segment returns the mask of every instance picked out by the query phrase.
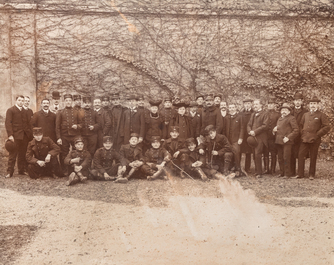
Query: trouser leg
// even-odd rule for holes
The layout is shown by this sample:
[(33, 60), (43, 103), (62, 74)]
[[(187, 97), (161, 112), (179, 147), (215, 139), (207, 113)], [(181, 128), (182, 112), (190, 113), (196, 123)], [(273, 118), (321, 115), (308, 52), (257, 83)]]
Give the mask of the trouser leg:
[(27, 171), (30, 178), (35, 179), (39, 178), (41, 174), (41, 168), (37, 165), (33, 164), (29, 164), (28, 167)]
[(310, 148), (309, 147), (310, 144), (306, 143), (301, 143), (299, 150), (298, 159), (298, 173), (299, 177), (304, 177), (305, 164), (305, 160)]
[(12, 176), (14, 172), (15, 162), (16, 164), (16, 159), (18, 152), (17, 147), (15, 150), (9, 153), (8, 161), (7, 166), (7, 174), (10, 174)]
[(309, 176), (315, 177), (316, 167), (316, 163), (317, 159), (318, 151), (321, 141), (321, 139), (319, 139), (314, 142), (315, 143), (310, 144), (310, 161), (309, 172)]
[(292, 176), (290, 167), (291, 165), (291, 155), (292, 145), (288, 144), (285, 144), (283, 147), (283, 152), (284, 170), (284, 175), (290, 177)]
[(278, 155), (278, 159), (280, 171), (280, 175), (283, 176), (285, 172), (284, 171), (284, 167), (283, 152), (283, 145), (277, 145)]

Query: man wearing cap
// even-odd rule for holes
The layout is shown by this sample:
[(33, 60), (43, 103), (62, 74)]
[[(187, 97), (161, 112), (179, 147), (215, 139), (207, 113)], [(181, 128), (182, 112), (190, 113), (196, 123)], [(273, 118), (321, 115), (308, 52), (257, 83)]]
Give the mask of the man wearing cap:
[(245, 155), (245, 172), (249, 173), (250, 172), (251, 160), (252, 149), (248, 144), (246, 138), (247, 140), (248, 134), (247, 129), (247, 125), (253, 112), (252, 107), (253, 100), (249, 98), (247, 98), (243, 100), (243, 108), (240, 112), (241, 117), (242, 115), (243, 131), (243, 139), (242, 143), (240, 147), (240, 160), (241, 162), (241, 157), (243, 152)]
[[(110, 134), (111, 126), (111, 117), (110, 119), (111, 113), (109, 107), (101, 107), (101, 100), (99, 97), (95, 97), (93, 101), (93, 106), (96, 113), (99, 125), (99, 128), (97, 134), (97, 148), (101, 148), (103, 145), (103, 137), (108, 135)], [(104, 97), (103, 97), (105, 102), (108, 98)]]
[(294, 139), (295, 139), (299, 132), (299, 128), (296, 121), (295, 117), (290, 114), (291, 109), (288, 103), (284, 103), (280, 109), (281, 115), (277, 122), (277, 126), (274, 127), (272, 132), (275, 134), (275, 144), (277, 145), (279, 166), (280, 168), (280, 177), (287, 178), (292, 176), (290, 167), (291, 163), (290, 164), (291, 158), (291, 153)]
[(199, 95), (196, 97), (196, 101), (198, 108), (198, 112), (201, 114), (204, 108), (204, 102), (205, 104), (204, 100), (204, 96), (203, 95)]
[(59, 146), (54, 143), (50, 138), (43, 135), (43, 129), (40, 127), (33, 127), (33, 134), (34, 140), (30, 141), (27, 148), (26, 159), (28, 163), (28, 174), (32, 179), (36, 179), (43, 176), (52, 176), (55, 178), (59, 177), (63, 177), (58, 161), (57, 157), (60, 152)]
[[(145, 121), (150, 115), (150, 110), (145, 107), (144, 95), (143, 97), (143, 95), (139, 95), (138, 98), (138, 104), (137, 108), (138, 110), (143, 112), (144, 113)], [(160, 102), (161, 104), (161, 101)]]
[(29, 141), (32, 137), (32, 133), (31, 128), (29, 122), (29, 115), (27, 111), (23, 107), (24, 100), (24, 96), (20, 95), (21, 96), (16, 97), (16, 104), (12, 107), (7, 110), (6, 115), (5, 122), (5, 126), (9, 140), (15, 143), (16, 148), (13, 149), (13, 152), (10, 152), (9, 154), (6, 179), (13, 176), (15, 164), (17, 159), (18, 170), (20, 175), (24, 175), (27, 167), (27, 163), (25, 157)]
[[(308, 112), (306, 108), (304, 108), (303, 103), (303, 94), (300, 92), (296, 92), (294, 96), (294, 101), (293, 99), (294, 106), (291, 113), (296, 119), (297, 123), (299, 127), (299, 132), (301, 132), (302, 128), (300, 124), (303, 116), (306, 112)], [(299, 175), (297, 174), (296, 173), (296, 162), (298, 158), (299, 151), (301, 143), (301, 133), (299, 133), (297, 137), (294, 139), (294, 143), (292, 148), (291, 159), (291, 174), (294, 175)]]
[(93, 162), (93, 168), (91, 171), (94, 180), (115, 180), (117, 175), (118, 178), (122, 178), (122, 176), (126, 170), (126, 161), (117, 151), (113, 149), (113, 140), (111, 136), (103, 136), (103, 147), (98, 149), (94, 155)]
[(170, 133), (169, 130), (169, 124), (171, 120), (175, 114), (176, 113), (172, 106), (172, 100), (173, 99), (169, 98), (164, 99), (164, 100), (162, 109), (159, 111), (159, 115), (161, 118), (163, 122), (162, 135), (162, 139), (166, 139), (169, 138)]
[(65, 173), (68, 167), (64, 164), (64, 160), (69, 152), (71, 144), (74, 149), (74, 137), (80, 135), (80, 131), (82, 127), (82, 118), (77, 111), (72, 108), (72, 94), (65, 94), (64, 96), (65, 108), (58, 112), (56, 118), (56, 128), (57, 144), (61, 146), (60, 158), (60, 162), (62, 167), (63, 172)]
[(98, 136), (98, 132), (100, 128), (100, 122), (99, 122), (97, 113), (91, 108), (92, 104), (91, 101), (91, 97), (83, 97), (83, 110), (82, 108), (83, 115), (81, 132), (81, 136), (83, 137), (85, 144), (86, 149), (88, 150), (91, 156), (92, 157), (93, 157), (96, 150)]
[(112, 102), (113, 106), (111, 108), (110, 113), (111, 125), (110, 129), (109, 134), (113, 139), (113, 148), (117, 151), (118, 151), (123, 143), (123, 139), (121, 135), (121, 123), (123, 115), (124, 110), (122, 106), (121, 107), (120, 97), (118, 93), (114, 93), (113, 95), (112, 93)]
[(108, 96), (102, 96), (101, 99), (101, 104), (103, 109), (108, 112), (110, 111), (110, 97)]
[(222, 122), (219, 111), (214, 105), (214, 99), (212, 95), (208, 95), (205, 100), (206, 108), (202, 110), (201, 129), (201, 134), (203, 137), (205, 128), (209, 125), (213, 125), (216, 129), (218, 133), (219, 132), (222, 130)]
[(196, 139), (200, 136), (201, 122), (201, 115), (198, 111), (197, 101), (191, 101), (190, 103), (189, 114), (189, 118), (191, 126), (191, 137), (195, 138)]
[(57, 91), (53, 91), (52, 94), (52, 100), (53, 104), (51, 108), (50, 106), (50, 111), (56, 114), (57, 114), (57, 113), (60, 109), (60, 93)]
[(183, 141), (191, 136), (192, 133), (191, 128), (192, 130), (191, 123), (188, 116), (184, 114), (186, 113), (186, 107), (189, 105), (186, 103), (181, 101), (181, 102), (174, 104), (173, 104), (177, 111), (170, 122), (170, 128), (176, 125), (179, 129), (179, 139)]
[(253, 139), (257, 142), (254, 146), (254, 150), (255, 156), (254, 158), (255, 162), (255, 173), (257, 178), (261, 178), (263, 173), (262, 170), (262, 155), (268, 147), (267, 136), (268, 120), (268, 116), (266, 112), (262, 110), (263, 105), (260, 99), (256, 99), (253, 103), (254, 113), (252, 113), (251, 117), (247, 125), (248, 138), (247, 139), (248, 142)]
[(217, 106), (215, 107), (219, 109), (220, 108), (220, 104), (222, 100), (222, 96), (219, 94), (215, 95), (214, 96), (214, 105)]
[(123, 143), (128, 143), (130, 138), (131, 133), (137, 133), (139, 136), (139, 145), (143, 140), (145, 132), (145, 122), (144, 113), (140, 111), (139, 112), (137, 108), (138, 98), (136, 95), (131, 95), (128, 99), (129, 105), (130, 107), (126, 110), (124, 111), (121, 124), (121, 128), (120, 133), (121, 137), (123, 137)]
[(319, 104), (320, 100), (316, 97), (313, 97), (309, 102), (309, 107), (310, 111), (304, 114), (301, 120), (300, 124), (302, 128), (301, 133), (301, 143), (298, 158), (298, 174), (296, 178), (304, 178), (305, 160), (307, 155), (310, 154), (309, 179), (313, 180), (315, 176), (317, 155), (318, 155), (318, 149), (320, 145), (321, 141), (321, 137), (327, 134), (330, 130), (330, 126), (329, 121), (327, 115), (319, 110)]
[(50, 111), (49, 107), (50, 105), (50, 100), (45, 98), (41, 101), (41, 110), (34, 113), (30, 123), (32, 127), (41, 127), (43, 132), (43, 137), (48, 137), (55, 143), (57, 142), (56, 129), (56, 114)]
[[(280, 115), (281, 114), (276, 111), (276, 98), (274, 97), (270, 97), (268, 103), (267, 107), (268, 107), (267, 113), (268, 117), (268, 125), (267, 134), (268, 144), (268, 148), (264, 154), (264, 174), (273, 174), (275, 173), (277, 157), (277, 150), (275, 142), (275, 137), (273, 133), (273, 129), (277, 124), (277, 120), (279, 119)], [(271, 161), (269, 161), (269, 154), (270, 152)]]

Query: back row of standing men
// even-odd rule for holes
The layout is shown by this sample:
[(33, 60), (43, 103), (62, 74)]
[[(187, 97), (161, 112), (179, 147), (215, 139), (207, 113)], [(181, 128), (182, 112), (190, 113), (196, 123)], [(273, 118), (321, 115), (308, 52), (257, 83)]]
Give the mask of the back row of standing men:
[(18, 166), (19, 174), (24, 173), (26, 166), (25, 155), (28, 143), (32, 138), (32, 127), (41, 127), (44, 136), (48, 137), (60, 146), (60, 161), (63, 171), (67, 171), (64, 161), (70, 150), (70, 146), (74, 147), (74, 138), (80, 135), (83, 139), (87, 150), (93, 157), (96, 150), (103, 146), (103, 136), (111, 136), (113, 143), (113, 148), (118, 152), (122, 144), (128, 144), (132, 133), (138, 134), (138, 141), (144, 151), (150, 147), (152, 137), (159, 136), (163, 142), (170, 138), (171, 128), (177, 128), (179, 141), (184, 141), (189, 138), (193, 138), (197, 140), (198, 149), (205, 141), (205, 137), (208, 132), (204, 130), (210, 125), (215, 129), (217, 135), (225, 135), (233, 149), (233, 156), (234, 165), (237, 175), (241, 174), (241, 155), (245, 152), (245, 173), (250, 171), (252, 152), (254, 156), (256, 176), (260, 177), (267, 173), (275, 174), (277, 153), (279, 155), (280, 169), (280, 175), (286, 177), (296, 176), (296, 160), (299, 156), (298, 173), (296, 177), (304, 177), (304, 165), (305, 159), (309, 154), (311, 161), (309, 175), (311, 179), (315, 177), (315, 166), (318, 148), (321, 141), (321, 136), (325, 135), (330, 129), (328, 118), (318, 110), (319, 99), (313, 98), (310, 102), (310, 113), (303, 106), (303, 97), (301, 93), (296, 93), (293, 108), (285, 103), (277, 113), (275, 99), (271, 98), (268, 103), (268, 110), (264, 112), (261, 100), (243, 99), (243, 109), (238, 113), (236, 103), (223, 101), (221, 96), (210, 95), (197, 97), (195, 101), (189, 104), (179, 101), (174, 102), (169, 98), (163, 101), (157, 100), (150, 100), (148, 110), (144, 106), (144, 98), (131, 95), (128, 99), (128, 109), (121, 105), (119, 94), (94, 98), (68, 94), (63, 95), (64, 108), (60, 109), (59, 104), (60, 96), (58, 92), (52, 92), (53, 105), (50, 107), (50, 99), (43, 99), (41, 103), (41, 110), (33, 114), (32, 110), (28, 108), (30, 98), (21, 96), (17, 98), (16, 105), (6, 111), (6, 127), (8, 135), (10, 141), (16, 142), (18, 149), (15, 154), (10, 154), (8, 163), (7, 176), (13, 175), (16, 156), (18, 156)]

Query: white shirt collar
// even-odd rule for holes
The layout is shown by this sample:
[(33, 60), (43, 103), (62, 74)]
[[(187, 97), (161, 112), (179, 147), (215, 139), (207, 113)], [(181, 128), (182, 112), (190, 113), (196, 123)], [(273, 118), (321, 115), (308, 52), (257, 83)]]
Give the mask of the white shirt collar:
[(21, 112), (22, 108), (23, 107), (19, 107), (16, 103), (15, 105)]
[(48, 111), (50, 110), (47, 110), (41, 109), (46, 113), (50, 112)]
[(28, 106), (27, 108), (24, 104), (22, 107), (26, 110), (28, 110)]

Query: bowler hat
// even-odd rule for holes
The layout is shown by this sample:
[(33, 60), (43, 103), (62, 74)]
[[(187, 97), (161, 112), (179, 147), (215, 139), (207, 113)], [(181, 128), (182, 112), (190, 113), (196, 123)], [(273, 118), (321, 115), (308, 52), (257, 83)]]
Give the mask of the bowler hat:
[(8, 152), (12, 153), (10, 152), (14, 152), (17, 148), (17, 147), (16, 143), (8, 139), (7, 139), (5, 143), (5, 148)]
[(291, 108), (289, 104), (287, 103), (283, 103), (281, 107), (280, 106), (280, 110), (284, 108), (290, 109), (288, 110), (291, 111)]
[(276, 103), (276, 98), (274, 97), (270, 97), (268, 101), (268, 104), (272, 104), (272, 103), (276, 104), (277, 102)]
[(206, 100), (213, 100), (214, 99), (214, 95), (212, 94), (208, 94), (205, 99)]
[(303, 94), (300, 92), (296, 92), (294, 96), (295, 101), (296, 100), (299, 99), (303, 99)]
[(173, 106), (177, 108), (185, 107), (185, 108), (189, 106), (190, 105), (185, 102), (179, 101), (181, 102), (174, 103)]
[(222, 99), (222, 95), (218, 94), (214, 95), (214, 98), (218, 97), (218, 98)]
[(60, 93), (57, 91), (53, 91), (52, 94), (52, 98), (56, 100), (59, 100), (60, 98)]
[(43, 132), (41, 127), (34, 127), (33, 130), (33, 135), (38, 136), (38, 135), (42, 135), (43, 133)]
[(191, 101), (189, 105), (191, 107), (197, 107), (198, 105), (196, 101)]
[(114, 99), (112, 100), (116, 99), (120, 99), (120, 97), (119, 93), (114, 93), (111, 95), (111, 99)]
[(320, 102), (321, 101), (317, 96), (313, 96), (309, 101), (310, 102)]
[(128, 100), (134, 100), (138, 101), (139, 99), (139, 97), (137, 95), (133, 94), (131, 94), (128, 98)]
[(204, 95), (200, 94), (196, 96), (196, 100), (199, 98), (203, 98), (204, 100)]
[(253, 99), (247, 98), (243, 100), (244, 104), (246, 102), (253, 102)]
[(248, 136), (247, 141), (248, 145), (253, 148), (257, 147), (258, 143), (258, 141), (256, 137), (254, 136)]

